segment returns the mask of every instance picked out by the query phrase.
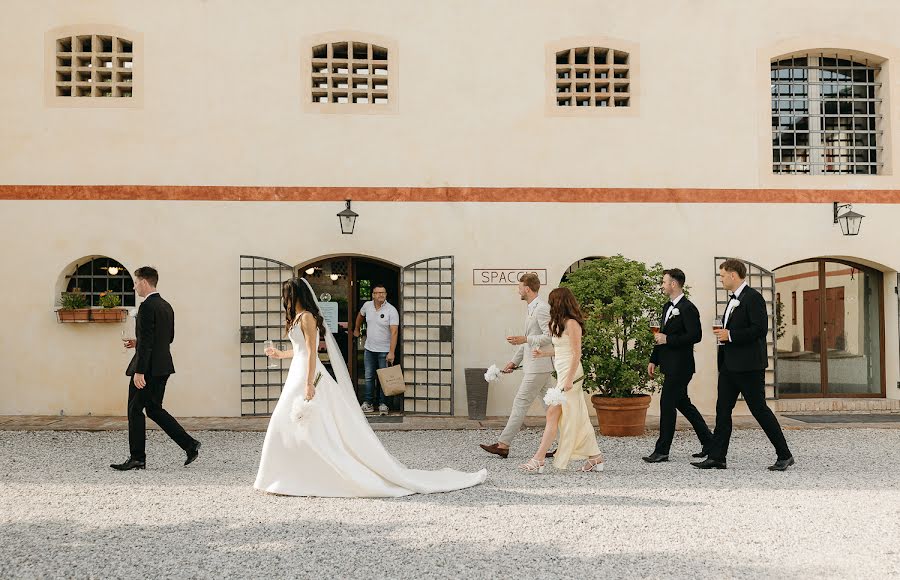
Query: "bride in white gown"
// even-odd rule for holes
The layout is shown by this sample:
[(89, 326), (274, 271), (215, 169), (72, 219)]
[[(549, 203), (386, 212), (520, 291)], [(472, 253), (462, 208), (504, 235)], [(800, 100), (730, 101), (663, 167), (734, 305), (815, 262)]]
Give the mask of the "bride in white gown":
[[(486, 470), (466, 473), (448, 469), (429, 471), (409, 469), (394, 458), (383, 446), (360, 409), (345, 362), (335, 340), (324, 324), (313, 291), (306, 280), (295, 278), (284, 283), (282, 292), (286, 315), (287, 333), (293, 347), (291, 351), (268, 350), (266, 354), (274, 358), (292, 358), (286, 382), (270, 420), (262, 450), (260, 464), (254, 487), (264, 492), (295, 496), (348, 497), (396, 497), (419, 493), (447, 492), (474, 486), (486, 481)], [(317, 350), (320, 335), (325, 337), (328, 352), (337, 380), (333, 379), (319, 360)]]

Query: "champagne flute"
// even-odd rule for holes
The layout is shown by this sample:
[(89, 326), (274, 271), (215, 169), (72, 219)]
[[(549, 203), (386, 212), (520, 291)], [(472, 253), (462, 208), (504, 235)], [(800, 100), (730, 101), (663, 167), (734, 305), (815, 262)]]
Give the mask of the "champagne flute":
[[(715, 316), (713, 323), (713, 330), (721, 330), (724, 325), (723, 317), (719, 316)], [(717, 339), (717, 345), (722, 345), (723, 343)]]
[(121, 331), (122, 347), (122, 352), (126, 354), (131, 350), (126, 346), (127, 341), (135, 340), (130, 331), (129, 333), (128, 329), (124, 329)]
[[(276, 369), (280, 368), (280, 366), (277, 359), (273, 358), (269, 358), (268, 363), (266, 368), (271, 369)], [(269, 349), (275, 349), (275, 344), (273, 340), (266, 340), (264, 343), (264, 352)]]

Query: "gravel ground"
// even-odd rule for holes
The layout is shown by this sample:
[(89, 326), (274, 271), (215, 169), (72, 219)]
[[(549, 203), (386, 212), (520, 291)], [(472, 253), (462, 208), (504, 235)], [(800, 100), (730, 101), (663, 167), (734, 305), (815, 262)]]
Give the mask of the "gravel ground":
[(147, 471), (116, 473), (106, 465), (126, 458), (126, 432), (0, 432), (0, 578), (310, 577), (375, 578), (469, 577), (786, 578), (900, 578), (900, 430), (857, 429), (792, 431), (786, 434), (799, 464), (782, 474), (767, 471), (775, 456), (761, 430), (735, 431), (727, 471), (699, 471), (687, 464), (697, 445), (685, 432), (677, 435), (670, 464), (646, 465), (638, 458), (652, 449), (653, 438), (600, 439), (608, 467), (602, 474), (559, 473), (526, 476), (515, 469), (539, 439), (537, 430), (522, 432), (508, 461), (486, 455), (475, 445), (493, 441), (498, 432), (474, 431), (380, 432), (388, 449), (412, 468), (489, 469), (488, 481), (480, 487), (453, 493), (380, 500), (276, 497), (252, 490), (263, 433), (197, 432), (204, 445), (198, 462), (183, 469), (183, 453), (160, 432), (149, 432)]

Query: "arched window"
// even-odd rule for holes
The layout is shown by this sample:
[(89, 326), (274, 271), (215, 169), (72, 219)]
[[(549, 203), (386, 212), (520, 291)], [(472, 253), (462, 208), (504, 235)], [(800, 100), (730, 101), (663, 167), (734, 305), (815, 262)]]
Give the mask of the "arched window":
[(343, 40), (338, 42), (327, 42), (311, 46), (311, 103), (351, 105), (389, 105), (392, 87), (389, 81), (391, 62), (391, 52), (387, 47), (365, 42)]
[(881, 129), (881, 68), (879, 62), (847, 53), (804, 52), (776, 58), (771, 61), (771, 100), (773, 172), (779, 174), (880, 174), (883, 163), (882, 155), (883, 137)]
[(131, 98), (134, 93), (134, 44), (132, 40), (113, 35), (93, 34), (78, 34), (57, 37), (55, 41), (55, 97), (94, 97)]
[(119, 296), (122, 307), (132, 307), (136, 305), (133, 279), (125, 267), (117, 261), (111, 258), (102, 256), (90, 258), (85, 261), (76, 264), (73, 271), (67, 276), (66, 292), (80, 291), (88, 298), (90, 306), (100, 306), (99, 300), (100, 294), (109, 291)]
[(584, 46), (555, 51), (555, 76), (553, 90), (556, 95), (556, 107), (629, 107), (631, 98), (630, 57), (629, 52), (596, 46)]

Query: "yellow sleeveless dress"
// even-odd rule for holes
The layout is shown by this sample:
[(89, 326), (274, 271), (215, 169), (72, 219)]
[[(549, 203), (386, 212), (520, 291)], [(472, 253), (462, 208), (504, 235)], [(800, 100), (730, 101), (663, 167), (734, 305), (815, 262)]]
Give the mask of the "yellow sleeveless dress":
[[(564, 392), (566, 400), (562, 407), (562, 413), (559, 424), (558, 448), (553, 461), (553, 466), (558, 469), (566, 469), (571, 460), (581, 460), (600, 454), (595, 431), (592, 424), (580, 381), (570, 391)], [(555, 352), (554, 365), (558, 379), (558, 387), (562, 386), (572, 364), (578, 364), (574, 379), (582, 377), (584, 372), (581, 361), (573, 361), (573, 355), (568, 334), (564, 332), (561, 337), (551, 337)]]

